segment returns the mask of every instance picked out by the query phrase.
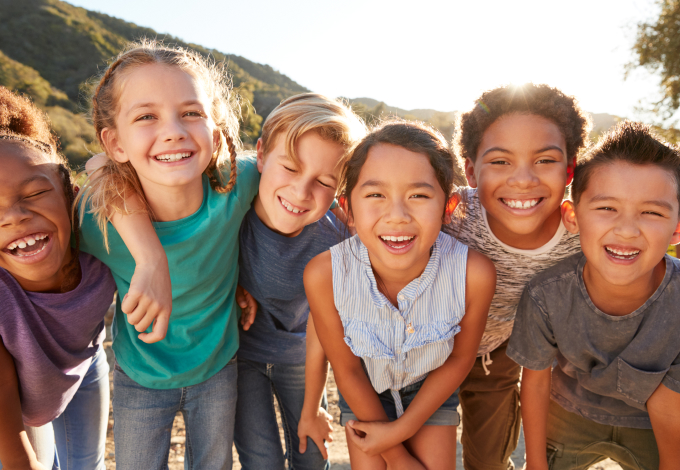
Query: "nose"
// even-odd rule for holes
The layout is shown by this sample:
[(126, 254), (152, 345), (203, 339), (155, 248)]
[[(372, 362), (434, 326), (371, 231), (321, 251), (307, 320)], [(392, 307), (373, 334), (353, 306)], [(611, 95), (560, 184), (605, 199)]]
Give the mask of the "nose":
[(174, 117), (166, 120), (162, 128), (162, 140), (166, 142), (179, 141), (185, 140), (187, 136), (187, 132), (183, 123), (181, 120), (181, 117)]
[(7, 228), (14, 226), (17, 226), (33, 218), (32, 212), (28, 210), (19, 203), (17, 203), (5, 209), (0, 208), (0, 227)]
[(532, 164), (528, 163), (517, 166), (508, 180), (508, 185), (521, 189), (525, 189), (535, 187), (540, 184), (540, 180), (536, 175)]
[(411, 216), (409, 210), (404, 201), (400, 200), (390, 200), (388, 210), (386, 217), (386, 222), (397, 224), (407, 223), (411, 221)]
[(639, 237), (641, 234), (637, 218), (635, 217), (624, 215), (622, 215), (617, 218), (615, 228), (614, 226), (613, 232), (615, 235), (624, 239), (630, 239)]
[(311, 195), (312, 191), (312, 187), (313, 181), (305, 178), (296, 178), (296, 179), (293, 185), (293, 193), (296, 198), (300, 201), (304, 201), (309, 199)]

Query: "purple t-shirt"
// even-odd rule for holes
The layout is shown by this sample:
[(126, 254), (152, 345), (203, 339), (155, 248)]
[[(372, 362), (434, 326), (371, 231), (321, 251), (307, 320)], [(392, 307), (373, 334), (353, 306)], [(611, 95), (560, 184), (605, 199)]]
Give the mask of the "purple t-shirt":
[(32, 426), (41, 426), (50, 422), (61, 414), (76, 392), (91, 363), (91, 359), (97, 351), (104, 338), (104, 317), (111, 303), (116, 287), (108, 268), (91, 255), (81, 253), (79, 258), (83, 278), (74, 290), (64, 293), (41, 293), (24, 291), (18, 283), (7, 271), (0, 269), (0, 336), (6, 348), (14, 359), (18, 376), (21, 402), (24, 424)]

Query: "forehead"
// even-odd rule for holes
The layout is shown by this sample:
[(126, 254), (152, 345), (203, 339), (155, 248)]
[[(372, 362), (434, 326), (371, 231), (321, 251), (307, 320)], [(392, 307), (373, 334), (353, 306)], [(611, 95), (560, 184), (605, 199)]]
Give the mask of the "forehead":
[(411, 151), (399, 146), (388, 144), (379, 144), (369, 148), (368, 155), (359, 175), (358, 185), (367, 180), (375, 180), (390, 184), (400, 184), (418, 182), (427, 182), (439, 189), (435, 173), (428, 157), (424, 154)]
[(175, 103), (181, 103), (189, 101), (199, 101), (207, 104), (209, 100), (204, 84), (189, 73), (176, 66), (172, 66), (161, 64), (146, 64), (132, 69), (121, 75), (118, 83), (119, 93), (119, 104), (122, 112), (127, 112), (128, 108), (141, 104), (150, 104), (155, 105)]
[(551, 146), (556, 146), (560, 148), (566, 153), (566, 141), (558, 126), (553, 122), (543, 117), (531, 114), (509, 114), (499, 118), (488, 127), (483, 135), (477, 152), (478, 156), (482, 154), (489, 148), (496, 147), (512, 151), (536, 151)]
[(286, 131), (278, 132), (274, 137), (273, 144), (264, 157), (271, 155), (292, 160), (304, 166), (310, 166), (322, 171), (329, 173), (333, 173), (340, 170), (338, 164), (344, 155), (345, 149), (342, 144), (325, 139), (313, 130), (306, 132), (297, 138), (295, 149), (295, 155), (288, 155), (288, 149), (286, 149), (286, 139), (287, 135)]
[(632, 203), (654, 200), (664, 200), (677, 209), (680, 204), (678, 200), (678, 184), (673, 174), (669, 171), (654, 164), (638, 165), (622, 162), (614, 162), (601, 165), (593, 169), (581, 199), (586, 201), (594, 198), (609, 197)]
[(0, 140), (0, 189), (16, 189), (17, 186), (21, 186), (25, 180), (48, 180), (53, 184), (57, 184), (59, 180), (57, 170), (58, 165), (50, 161), (38, 150), (28, 145), (17, 143), (4, 142)]

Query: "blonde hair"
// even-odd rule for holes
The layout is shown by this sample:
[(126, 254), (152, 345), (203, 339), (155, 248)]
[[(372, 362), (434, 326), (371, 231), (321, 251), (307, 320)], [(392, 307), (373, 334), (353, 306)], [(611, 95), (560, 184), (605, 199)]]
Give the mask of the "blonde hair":
[[(138, 43), (131, 43), (121, 52), (100, 77), (92, 98), (92, 119), (100, 144), (108, 156), (107, 163), (97, 170), (96, 178), (88, 178), (80, 195), (81, 217), (89, 200), (89, 212), (93, 213), (108, 249), (107, 223), (113, 210), (127, 215), (131, 212), (124, 206), (125, 199), (133, 194), (138, 194), (150, 214), (149, 208), (136, 172), (129, 162), (119, 163), (112, 158), (102, 138), (103, 128), (115, 129), (117, 115), (119, 111), (120, 82), (131, 70), (145, 65), (160, 64), (179, 68), (201, 83), (211, 103), (210, 114), (220, 135), (217, 148), (204, 172), (209, 178), (212, 189), (221, 193), (230, 192), (236, 181), (236, 155), (240, 146), (237, 98), (230, 92), (231, 84), (223, 67), (193, 51), (178, 47), (167, 47), (155, 41), (143, 40)], [(227, 163), (227, 152), (230, 160), (230, 178), (225, 182), (221, 170)]]
[(285, 100), (270, 113), (263, 126), (261, 138), (263, 155), (267, 155), (275, 143), (277, 136), (285, 131), (285, 147), (286, 153), (294, 162), (299, 164), (299, 159), (295, 149), (297, 141), (302, 135), (310, 131), (316, 132), (322, 139), (342, 145), (346, 152), (338, 163), (338, 168), (343, 166), (356, 143), (366, 135), (367, 130), (360, 118), (341, 102), (329, 98), (320, 94), (306, 93), (293, 96)]

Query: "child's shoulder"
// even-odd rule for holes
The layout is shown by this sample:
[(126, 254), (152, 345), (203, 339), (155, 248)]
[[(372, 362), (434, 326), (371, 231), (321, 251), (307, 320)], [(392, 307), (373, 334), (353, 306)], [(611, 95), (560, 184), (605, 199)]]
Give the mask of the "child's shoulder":
[(577, 279), (579, 274), (579, 270), (582, 269), (581, 262), (585, 261), (583, 253), (580, 251), (560, 261), (536, 275), (529, 281), (526, 288), (533, 292), (540, 291), (547, 288), (548, 286), (553, 285), (558, 288), (562, 288), (567, 285), (572, 285)]

